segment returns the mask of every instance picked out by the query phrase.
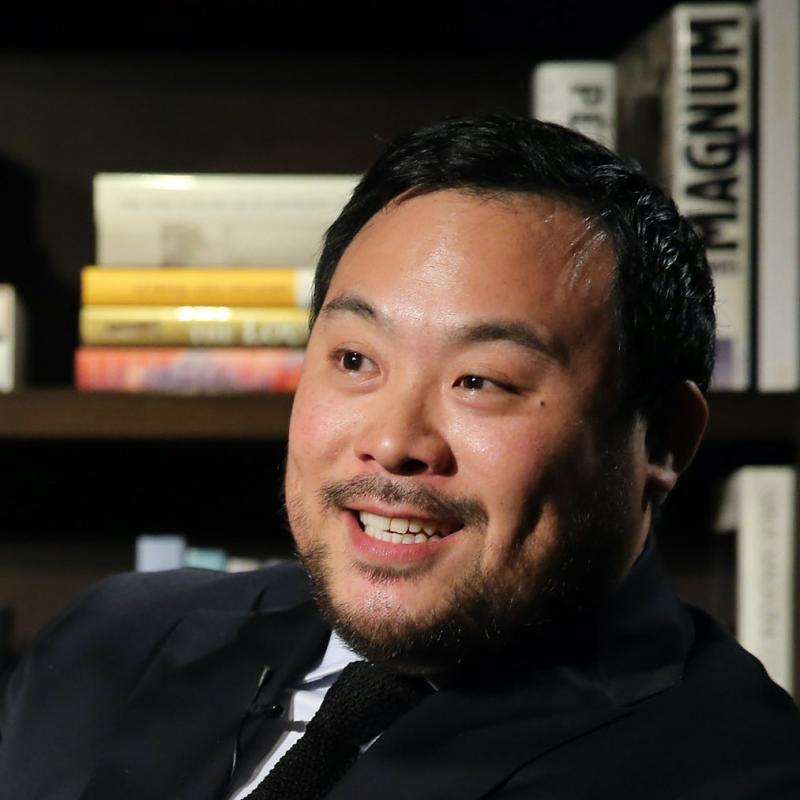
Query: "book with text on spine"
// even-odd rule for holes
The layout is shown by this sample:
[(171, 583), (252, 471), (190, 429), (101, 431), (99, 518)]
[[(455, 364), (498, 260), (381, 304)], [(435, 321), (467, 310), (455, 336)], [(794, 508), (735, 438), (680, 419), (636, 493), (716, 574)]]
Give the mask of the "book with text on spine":
[(256, 347), (210, 348), (188, 347), (121, 347), (79, 346), (75, 352), (75, 385), (78, 390), (178, 394), (205, 394), (250, 392), (282, 393), (295, 391), (299, 380), (305, 350), (300, 348)]
[(308, 337), (309, 310), (305, 308), (279, 307), (92, 305), (83, 305), (80, 310), (80, 341), (86, 345), (158, 345), (181, 346), (277, 346), (300, 347), (306, 345)]
[(578, 131), (612, 149), (616, 148), (616, 123), (617, 111), (616, 88), (616, 66), (613, 61), (554, 60), (539, 63), (532, 69), (530, 83), (530, 110), (533, 117), (545, 121), (557, 123)]
[(96, 247), (95, 262), (103, 266), (190, 266), (196, 264), (223, 266), (234, 264), (248, 266), (296, 264), (310, 266), (315, 264), (321, 250), (324, 233), (345, 205), (360, 176), (353, 174), (209, 174), (124, 173), (104, 172), (93, 177), (93, 197)]
[(314, 271), (311, 267), (165, 267), (158, 269), (128, 267), (111, 269), (90, 265), (81, 270), (81, 304), (112, 305), (116, 304), (143, 305), (220, 306), (267, 306), (308, 307), (310, 303)]
[(797, 478), (795, 467), (782, 465), (747, 465), (736, 470), (726, 481), (716, 527), (719, 532), (734, 531), (736, 540), (736, 637), (742, 645), (760, 660), (773, 679), (791, 694), (795, 687), (795, 619), (797, 598), (795, 569), (796, 503)]
[(714, 278), (717, 300), (717, 358), (711, 386), (717, 390), (746, 390), (752, 385), (752, 356), (751, 311), (753, 278), (751, 233), (754, 189), (752, 177), (752, 43), (753, 31), (752, 12), (749, 3), (704, 3), (677, 4), (650, 28), (641, 33), (622, 52), (617, 61), (618, 99), (618, 152), (639, 162), (650, 175), (660, 181), (703, 240)]

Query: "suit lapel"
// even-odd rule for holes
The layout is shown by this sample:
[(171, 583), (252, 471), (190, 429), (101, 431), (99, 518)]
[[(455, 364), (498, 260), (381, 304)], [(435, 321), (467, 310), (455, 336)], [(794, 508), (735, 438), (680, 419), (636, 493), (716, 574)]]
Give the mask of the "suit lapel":
[(517, 692), (476, 692), (440, 691), (413, 710), (380, 738), (329, 796), (329, 800), (349, 800), (353, 798), (381, 796), (381, 800), (438, 800), (442, 797), (457, 797), (461, 800), (473, 800), (484, 797), (525, 764), (582, 735), (631, 713), (602, 694), (573, 684), (570, 698), (564, 698), (564, 683), (556, 691), (563, 695), (557, 698), (552, 697), (553, 684), (546, 680), (539, 685), (523, 687)]
[(132, 692), (101, 756), (82, 800), (138, 800), (168, 797), (172, 800), (215, 798), (228, 780), (239, 730), (267, 668), (271, 679), (262, 686), (262, 702), (268, 702), (291, 675), (304, 668), (324, 646), (328, 630), (309, 602), (278, 611), (239, 613), (205, 610), (193, 611), (172, 629)]

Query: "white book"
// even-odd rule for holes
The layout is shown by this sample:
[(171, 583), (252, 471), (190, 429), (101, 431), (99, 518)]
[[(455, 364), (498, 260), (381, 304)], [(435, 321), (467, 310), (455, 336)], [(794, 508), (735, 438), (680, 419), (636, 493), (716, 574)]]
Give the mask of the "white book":
[(185, 565), (187, 548), (187, 541), (184, 536), (176, 534), (142, 534), (136, 537), (135, 548), (135, 569), (142, 572), (157, 571), (180, 568)]
[(352, 174), (208, 174), (98, 173), (93, 180), (93, 197), (95, 232), (95, 262), (99, 266), (314, 266), (321, 251), (324, 233), (345, 205), (360, 176)]
[(667, 190), (703, 240), (714, 279), (717, 301), (717, 358), (711, 386), (716, 390), (747, 390), (752, 384), (752, 351), (751, 312), (753, 284), (752, 239), (754, 187), (752, 173), (753, 72), (752, 65), (753, 14), (749, 3), (707, 3), (679, 3), (626, 47), (618, 57), (618, 151), (639, 161)]
[(790, 693), (794, 690), (795, 616), (796, 590), (795, 564), (796, 508), (796, 469), (790, 466), (747, 466), (739, 469), (730, 478), (724, 492), (722, 518), (716, 523), (719, 529), (734, 529), (736, 537), (736, 635), (741, 644), (760, 660), (772, 678)]
[(759, 56), (758, 107), (759, 120), (758, 149), (759, 162), (756, 260), (758, 273), (757, 345), (757, 390), (768, 392), (796, 390), (800, 385), (800, 39), (800, 0), (760, 0), (756, 6)]
[(556, 60), (541, 62), (532, 69), (530, 81), (530, 114), (543, 121), (554, 122), (579, 131), (612, 149), (616, 148), (616, 65), (611, 61)]
[(26, 316), (24, 306), (13, 284), (3, 283), (0, 286), (0, 392), (7, 393), (19, 389), (25, 382), (26, 326)]

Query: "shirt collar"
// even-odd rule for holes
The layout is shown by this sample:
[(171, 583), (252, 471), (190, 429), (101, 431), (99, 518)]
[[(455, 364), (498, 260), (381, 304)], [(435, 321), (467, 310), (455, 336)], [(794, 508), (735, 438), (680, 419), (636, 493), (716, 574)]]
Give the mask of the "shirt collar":
[(319, 664), (306, 674), (299, 684), (304, 685), (340, 672), (348, 664), (361, 658), (351, 650), (347, 646), (334, 630), (330, 637), (325, 651)]

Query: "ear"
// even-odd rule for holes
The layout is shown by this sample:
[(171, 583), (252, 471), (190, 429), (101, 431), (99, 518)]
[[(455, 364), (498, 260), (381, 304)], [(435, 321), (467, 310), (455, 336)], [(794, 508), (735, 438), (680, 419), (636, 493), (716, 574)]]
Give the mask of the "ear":
[(686, 381), (667, 395), (647, 423), (646, 443), (648, 459), (647, 476), (647, 486), (650, 493), (665, 495), (673, 489), (680, 475), (690, 465), (700, 443), (708, 421), (708, 403), (695, 382)]

